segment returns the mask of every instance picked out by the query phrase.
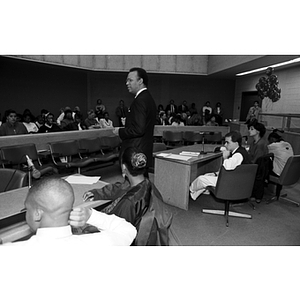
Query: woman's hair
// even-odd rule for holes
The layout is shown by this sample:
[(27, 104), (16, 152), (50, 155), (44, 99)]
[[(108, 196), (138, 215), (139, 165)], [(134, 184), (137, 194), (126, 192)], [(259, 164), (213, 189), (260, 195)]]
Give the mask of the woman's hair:
[(133, 147), (126, 148), (122, 155), (121, 162), (123, 164), (126, 166), (129, 172), (132, 176), (136, 176), (144, 174), (145, 170), (146, 170), (147, 160), (146, 156), (142, 151), (137, 148)]
[(265, 124), (259, 123), (256, 119), (252, 122), (250, 122), (247, 126), (249, 130), (251, 126), (256, 129), (256, 130), (260, 132), (259, 133), (260, 138), (261, 138), (265, 135), (266, 131), (266, 129), (264, 125)]

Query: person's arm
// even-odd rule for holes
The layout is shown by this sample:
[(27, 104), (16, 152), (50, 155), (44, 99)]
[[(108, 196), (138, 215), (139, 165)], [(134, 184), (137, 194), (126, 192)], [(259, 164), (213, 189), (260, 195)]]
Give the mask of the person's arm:
[(59, 126), (64, 117), (64, 113), (65, 112), (61, 113), (57, 119), (57, 123)]
[(239, 153), (234, 153), (232, 157), (225, 159), (224, 158), (223, 165), (226, 170), (234, 170), (237, 166), (241, 165), (241, 164), (243, 160), (243, 156)]
[(143, 99), (138, 99), (142, 101), (140, 101), (136, 102), (131, 108), (131, 113), (130, 111), (131, 119), (131, 123), (129, 127), (119, 129), (119, 135), (122, 140), (134, 138), (143, 136), (145, 134), (146, 128), (146, 119), (147, 113), (146, 115), (147, 109), (145, 103), (146, 102), (141, 100)]
[(98, 228), (101, 232), (98, 237), (102, 239), (101, 240), (105, 239), (109, 240), (109, 244), (118, 245), (130, 245), (133, 241), (136, 236), (137, 232), (135, 227), (124, 219), (113, 215), (108, 215), (104, 213), (97, 211), (93, 209), (81, 208), (73, 208), (72, 214), (72, 218), (70, 214), (70, 219), (69, 223), (72, 227), (76, 219), (76, 213), (80, 218), (80, 214), (84, 214), (85, 221), (81, 223), (82, 225), (89, 224)]

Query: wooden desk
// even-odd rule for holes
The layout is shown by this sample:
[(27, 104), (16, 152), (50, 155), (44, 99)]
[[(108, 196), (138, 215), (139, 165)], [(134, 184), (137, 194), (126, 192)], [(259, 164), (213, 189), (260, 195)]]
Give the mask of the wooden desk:
[[(4, 193), (0, 193), (0, 220), (17, 217), (19, 215), (25, 213), (20, 211), (24, 209), (24, 202), (26, 198), (28, 191), (28, 187), (24, 187), (16, 190), (9, 191)], [(4, 243), (18, 240), (27, 236), (31, 233), (30, 229), (25, 220), (9, 227), (0, 229), (0, 242)], [(83, 195), (87, 190), (94, 189), (98, 189), (102, 187), (108, 183), (99, 180), (96, 184), (72, 184), (74, 192), (75, 198), (74, 206), (77, 206), (83, 203)]]
[[(187, 146), (159, 152), (155, 154), (154, 182), (156, 186), (161, 193), (165, 202), (167, 203), (188, 211), (189, 193), (189, 186), (194, 179), (200, 175), (210, 172), (218, 171), (221, 165), (222, 159), (222, 153), (213, 153), (201, 154), (197, 157), (194, 157), (187, 161), (164, 158), (156, 155), (162, 152), (167, 153), (178, 154), (182, 151), (200, 152), (202, 149), (202, 145), (198, 144), (198, 145)], [(218, 145), (205, 145), (205, 151), (212, 151)]]

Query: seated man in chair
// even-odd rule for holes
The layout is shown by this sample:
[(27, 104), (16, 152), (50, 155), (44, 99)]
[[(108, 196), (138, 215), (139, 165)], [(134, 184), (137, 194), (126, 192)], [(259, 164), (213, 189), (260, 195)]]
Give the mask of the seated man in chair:
[[(72, 221), (69, 223), (69, 215), (73, 208), (75, 198), (72, 186), (65, 180), (58, 178), (46, 178), (36, 183), (29, 191), (25, 201), (26, 213), (26, 220), (34, 235), (28, 240), (6, 245), (25, 246), (43, 246), (49, 249), (57, 249), (69, 247), (74, 251), (78, 247), (84, 247), (89, 250), (98, 248), (104, 246), (129, 246), (136, 236), (137, 231), (133, 225), (121, 218), (114, 215), (109, 215), (90, 209), (85, 209), (85, 222), (97, 227), (101, 231), (95, 234), (77, 235), (73, 235), (71, 229)], [(75, 207), (74, 211), (82, 210), (80, 207)]]
[[(221, 151), (223, 152), (223, 165), (226, 170), (234, 170), (238, 166), (242, 164), (250, 164), (251, 162), (248, 152), (241, 146), (242, 141), (242, 137), (239, 131), (231, 131), (225, 135), (225, 147), (221, 147)], [(190, 194), (192, 199), (195, 200), (203, 193), (206, 192), (206, 186), (216, 186), (218, 178), (218, 172), (214, 173), (206, 173), (208, 174), (198, 176), (190, 185)]]

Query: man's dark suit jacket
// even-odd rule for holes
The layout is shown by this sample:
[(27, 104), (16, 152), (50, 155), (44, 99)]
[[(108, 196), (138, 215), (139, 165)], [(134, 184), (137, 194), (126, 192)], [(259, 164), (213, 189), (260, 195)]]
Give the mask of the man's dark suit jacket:
[(147, 158), (147, 167), (152, 166), (153, 144), (153, 138), (154, 128), (156, 121), (156, 105), (151, 95), (148, 90), (143, 90), (134, 100), (130, 108), (126, 119), (125, 128), (119, 128), (119, 135), (122, 141), (121, 148), (121, 155), (125, 149), (129, 147), (137, 147), (142, 150), (145, 154)]
[[(166, 114), (169, 109), (171, 112), (171, 104), (168, 104), (166, 107)], [(177, 113), (178, 110), (176, 105), (174, 103), (174, 113)]]

